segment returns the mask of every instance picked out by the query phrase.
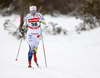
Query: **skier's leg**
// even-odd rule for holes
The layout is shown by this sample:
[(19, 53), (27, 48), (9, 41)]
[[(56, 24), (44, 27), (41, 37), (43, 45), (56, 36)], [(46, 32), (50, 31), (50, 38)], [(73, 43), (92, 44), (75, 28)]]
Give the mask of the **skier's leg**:
[(33, 54), (34, 58), (34, 61), (37, 61), (36, 52), (37, 54), (37, 50), (34, 46)]
[(28, 58), (29, 67), (31, 67), (31, 63), (32, 55), (32, 51), (30, 45), (29, 46)]
[(28, 35), (28, 42), (29, 46), (28, 59), (29, 67), (31, 67), (31, 61), (33, 53), (34, 45), (34, 40), (32, 36), (33, 35)]
[(37, 61), (36, 53), (33, 53), (34, 59), (34, 61)]
[(37, 52), (39, 42), (39, 38), (36, 37), (34, 41), (35, 41), (35, 46), (33, 52), (34, 50), (33, 54), (35, 63), (37, 60), (36, 54)]
[[(34, 45), (33, 44), (34, 44), (33, 41), (29, 44), (29, 48), (30, 48), (29, 52), (28, 52), (28, 62), (29, 62), (29, 66), (31, 66), (32, 55), (33, 56), (33, 49), (34, 49)], [(32, 44), (33, 43), (33, 44)]]

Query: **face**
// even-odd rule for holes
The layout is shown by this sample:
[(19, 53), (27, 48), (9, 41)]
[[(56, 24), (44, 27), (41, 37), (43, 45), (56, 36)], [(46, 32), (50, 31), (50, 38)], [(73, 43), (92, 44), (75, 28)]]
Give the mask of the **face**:
[(30, 11), (31, 15), (35, 16), (34, 15), (36, 14), (36, 10), (32, 10)]

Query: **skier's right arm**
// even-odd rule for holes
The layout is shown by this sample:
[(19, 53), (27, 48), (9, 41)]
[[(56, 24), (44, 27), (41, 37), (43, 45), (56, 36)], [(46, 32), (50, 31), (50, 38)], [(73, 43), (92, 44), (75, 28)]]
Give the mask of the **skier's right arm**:
[(22, 27), (21, 31), (22, 37), (24, 34), (24, 30), (27, 25), (27, 17), (24, 17), (24, 23)]

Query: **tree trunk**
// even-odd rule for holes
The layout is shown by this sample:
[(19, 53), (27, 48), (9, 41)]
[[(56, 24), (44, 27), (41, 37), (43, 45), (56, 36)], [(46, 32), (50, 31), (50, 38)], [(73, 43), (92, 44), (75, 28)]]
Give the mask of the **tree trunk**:
[(19, 30), (20, 32), (23, 24), (24, 12), (24, 0), (19, 0), (20, 6), (20, 23)]

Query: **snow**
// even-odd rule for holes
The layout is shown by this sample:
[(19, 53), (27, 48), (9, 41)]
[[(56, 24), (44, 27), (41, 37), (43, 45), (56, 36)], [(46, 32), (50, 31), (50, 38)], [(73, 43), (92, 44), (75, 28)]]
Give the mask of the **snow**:
[[(79, 25), (79, 23), (82, 23), (83, 21), (79, 19), (76, 19), (76, 17), (72, 17), (64, 15), (60, 15), (57, 17), (53, 17), (49, 15), (45, 15), (44, 17), (46, 20), (46, 22), (53, 22), (55, 25), (57, 23), (58, 24), (57, 27), (62, 27), (62, 29), (65, 29), (69, 31), (68, 34), (71, 34), (75, 32), (75, 27)], [(49, 19), (48, 20), (48, 18), (49, 18)], [(76, 20), (77, 20), (77, 21), (76, 22)], [(47, 24), (48, 26), (48, 23)]]
[[(28, 47), (27, 41), (25, 40), (22, 41), (21, 49), (20, 49), (19, 57), (17, 62), (15, 61), (20, 42), (20, 40), (17, 40), (15, 37), (12, 37), (11, 35), (8, 34), (8, 31), (5, 31), (3, 27), (3, 24), (5, 20), (8, 19), (8, 18), (12, 20), (16, 17), (15, 21), (13, 23), (15, 23), (17, 27), (19, 23), (19, 16), (18, 15), (13, 15), (8, 17), (2, 17), (2, 16), (0, 16), (0, 78), (31, 78), (34, 77), (34, 78), (100, 78), (100, 37), (99, 34), (100, 34), (100, 28), (95, 29), (90, 31), (86, 31), (80, 34), (75, 34), (75, 33), (73, 33), (69, 35), (55, 35), (54, 37), (53, 35), (46, 35), (43, 33), (44, 34), (44, 46), (45, 46), (45, 51), (46, 51), (47, 65), (49, 66), (47, 68), (45, 67), (45, 62), (44, 62), (43, 48), (42, 48), (42, 41), (40, 41), (39, 48), (38, 48), (38, 53), (37, 52), (38, 62), (41, 68), (37, 68), (37, 66), (35, 65), (34, 61), (32, 61), (32, 69), (30, 69), (27, 67), (28, 65), (27, 59), (28, 58), (27, 55), (28, 55), (28, 50), (29, 48)], [(68, 29), (72, 30), (75, 25), (78, 25), (78, 23), (80, 23), (81, 21), (76, 19), (74, 17), (59, 16), (59, 17), (52, 17), (48, 15), (44, 16), (48, 23), (49, 21), (51, 22), (54, 21), (55, 19), (57, 20), (54, 22), (59, 23), (60, 26), (60, 21), (62, 21), (63, 23), (61, 23), (61, 25), (63, 25), (62, 27), (65, 27), (67, 29), (67, 27), (69, 27)], [(64, 22), (63, 21), (66, 20), (66, 23)], [(71, 28), (68, 26), (71, 25)], [(70, 22), (75, 21), (73, 23)], [(64, 20), (63, 20), (63, 17), (64, 17)], [(49, 20), (52, 19), (52, 20)]]

